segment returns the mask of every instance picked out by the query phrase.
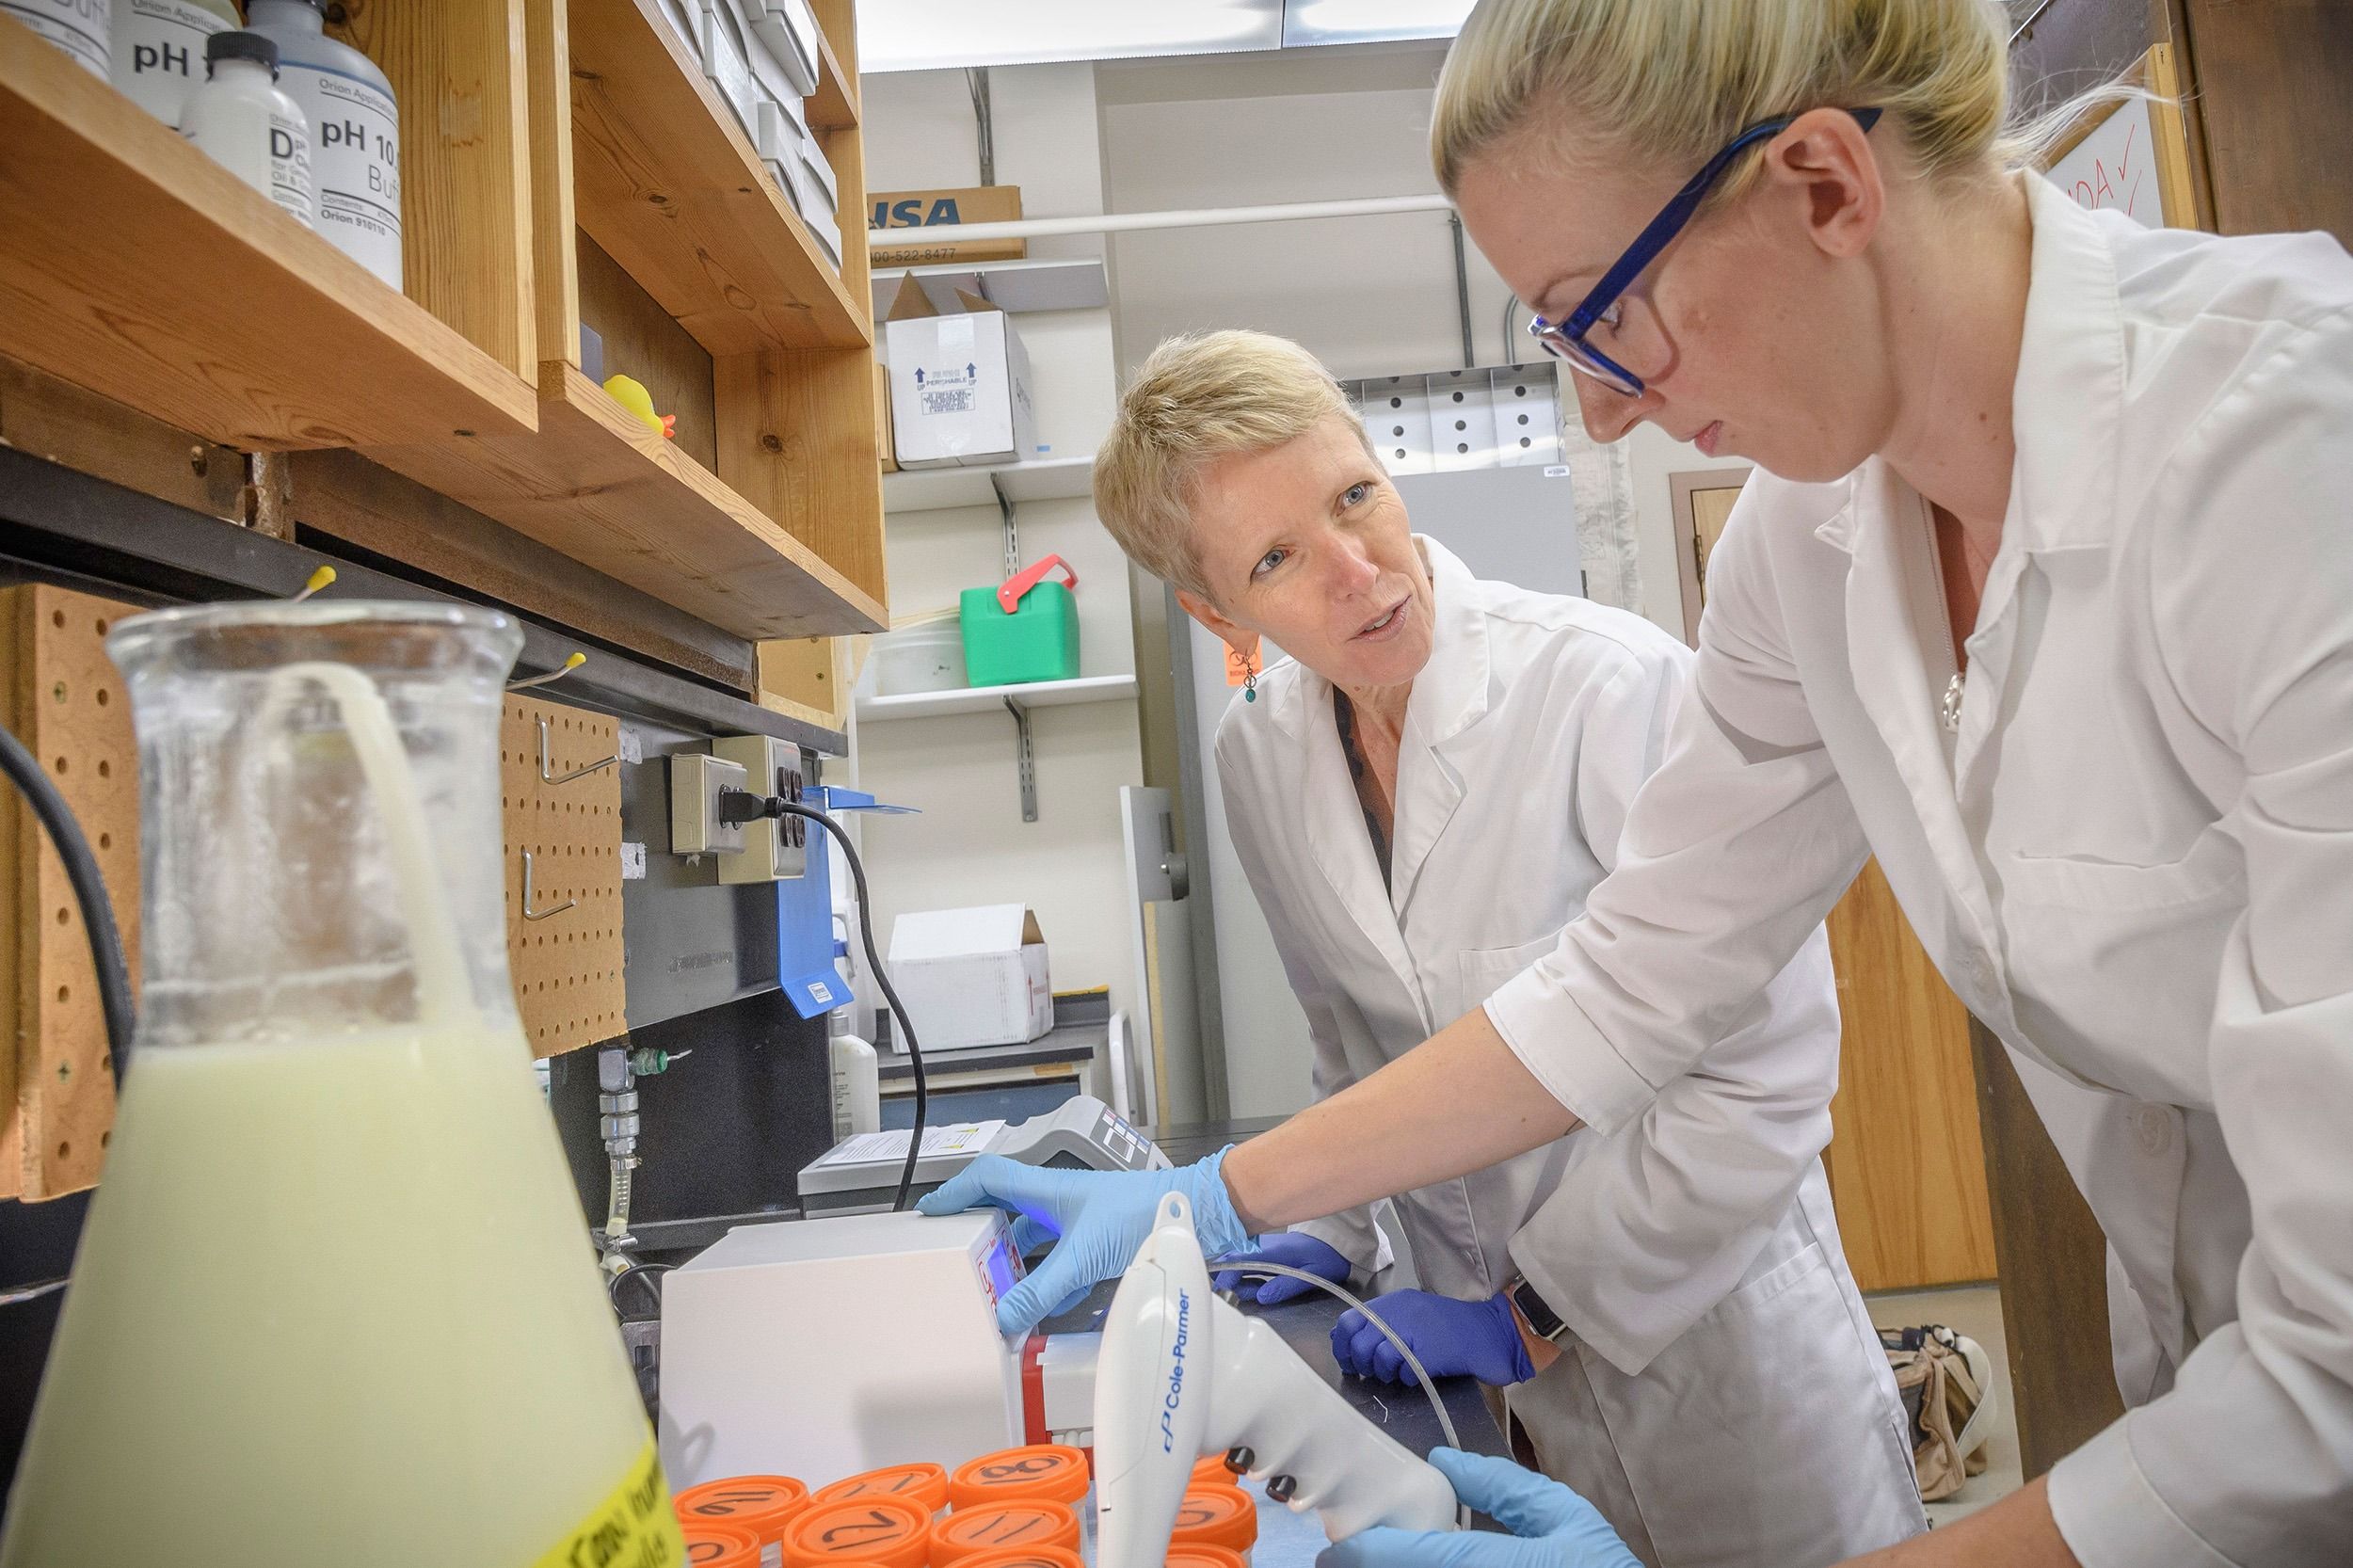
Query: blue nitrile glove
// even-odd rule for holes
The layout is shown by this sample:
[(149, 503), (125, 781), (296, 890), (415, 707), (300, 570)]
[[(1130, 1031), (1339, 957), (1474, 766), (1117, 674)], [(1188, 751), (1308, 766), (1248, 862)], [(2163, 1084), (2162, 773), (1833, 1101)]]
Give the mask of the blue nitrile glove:
[(1054, 1246), (1035, 1270), (1005, 1294), (997, 1306), (999, 1325), (1005, 1333), (1025, 1333), (1046, 1317), (1072, 1307), (1096, 1282), (1122, 1274), (1152, 1230), (1160, 1198), (1174, 1191), (1187, 1196), (1204, 1256), (1219, 1256), (1252, 1245), (1227, 1193), (1220, 1170), (1229, 1147), (1208, 1159), (1176, 1169), (1134, 1172), (1096, 1172), (1041, 1168), (984, 1154), (916, 1206), (925, 1215), (940, 1216), (989, 1205), (1016, 1215), (1015, 1240), (1056, 1238)]
[[(1465, 1301), (1414, 1289), (1400, 1289), (1378, 1297), (1369, 1304), (1411, 1348), (1432, 1376), (1471, 1375), (1487, 1384), (1500, 1386), (1528, 1380), (1535, 1374), (1510, 1304), (1502, 1293), (1482, 1301)], [(1351, 1309), (1339, 1318), (1330, 1335), (1334, 1354), (1342, 1371), (1385, 1382), (1419, 1383), (1394, 1345), (1361, 1312)]]
[[(1214, 1287), (1218, 1291), (1241, 1291), (1249, 1288), (1243, 1271), (1253, 1263), (1272, 1262), (1304, 1270), (1331, 1282), (1345, 1284), (1353, 1271), (1349, 1259), (1329, 1244), (1307, 1233), (1289, 1231), (1273, 1233), (1260, 1239), (1257, 1250), (1218, 1259)], [(1254, 1300), (1262, 1306), (1278, 1305), (1314, 1290), (1307, 1282), (1276, 1274), (1257, 1287)]]
[(1371, 1528), (1325, 1549), (1317, 1559), (1317, 1568), (1643, 1568), (1596, 1508), (1571, 1489), (1506, 1459), (1441, 1448), (1431, 1450), (1428, 1460), (1450, 1483), (1460, 1500), (1512, 1530), (1510, 1536), (1478, 1531), (1413, 1532), (1384, 1527)]

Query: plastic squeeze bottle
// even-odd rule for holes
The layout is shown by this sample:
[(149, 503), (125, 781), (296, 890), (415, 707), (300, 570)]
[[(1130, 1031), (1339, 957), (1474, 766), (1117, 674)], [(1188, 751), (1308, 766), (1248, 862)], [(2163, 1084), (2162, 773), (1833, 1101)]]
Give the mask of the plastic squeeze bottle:
[(268, 40), (248, 30), (215, 33), (206, 41), (207, 81), (190, 95), (181, 112), (182, 136), (308, 227), (314, 226), (310, 136), (302, 111), (278, 85), (278, 50)]
[(324, 34), (324, 0), (248, 0), (248, 27), (279, 45), (281, 86), (301, 108), (312, 134), (318, 232), (395, 290), (403, 286), (398, 107), (389, 79), (363, 53)]
[(113, 12), (112, 80), (115, 87), (152, 115), (177, 129), (185, 100), (204, 78), (205, 44), (211, 35), (239, 28), (240, 23), (232, 0), (121, 0)]

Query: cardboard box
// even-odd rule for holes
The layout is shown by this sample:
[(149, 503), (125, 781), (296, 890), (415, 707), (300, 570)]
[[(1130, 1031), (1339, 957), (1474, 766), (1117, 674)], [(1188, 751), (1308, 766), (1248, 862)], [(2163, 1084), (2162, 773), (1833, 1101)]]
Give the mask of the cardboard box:
[(893, 922), (888, 959), (890, 976), (925, 1051), (1027, 1043), (1047, 1033), (1053, 1024), (1048, 952), (1034, 915), (1022, 904), (1003, 905), (904, 914)]
[(890, 377), (894, 444), (897, 462), (905, 469), (998, 465), (1021, 460), (1034, 455), (1034, 422), (1026, 352), (1006, 313), (983, 299), (960, 293), (966, 312), (938, 314), (912, 276), (903, 279), (885, 322), (885, 344)]
[(1009, 221), (1022, 217), (1019, 186), (996, 186), (870, 193), (870, 230), (875, 232), (871, 247), (874, 265), (908, 266), (957, 262), (1020, 259), (1027, 253), (1024, 240), (960, 242), (952, 237), (958, 224)]

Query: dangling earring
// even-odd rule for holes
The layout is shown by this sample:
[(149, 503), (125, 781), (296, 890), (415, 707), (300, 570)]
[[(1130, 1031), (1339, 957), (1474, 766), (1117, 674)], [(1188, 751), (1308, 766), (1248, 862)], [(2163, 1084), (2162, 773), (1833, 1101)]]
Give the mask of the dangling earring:
[(1244, 696), (1246, 703), (1254, 703), (1257, 699), (1255, 660), (1245, 655), (1244, 662), (1245, 676), (1244, 682)]

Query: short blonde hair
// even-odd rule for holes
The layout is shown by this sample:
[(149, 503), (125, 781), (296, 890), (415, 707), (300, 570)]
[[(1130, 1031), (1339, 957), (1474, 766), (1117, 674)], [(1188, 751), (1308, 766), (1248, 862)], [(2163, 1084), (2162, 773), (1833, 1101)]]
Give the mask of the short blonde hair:
[(1169, 584), (1206, 596), (1208, 591), (1192, 545), (1192, 507), (1201, 471), (1220, 456), (1271, 450), (1305, 434), (1330, 415), (1340, 415), (1362, 432), (1355, 411), (1331, 374), (1315, 357), (1291, 340), (1256, 331), (1230, 329), (1170, 338), (1160, 344), (1135, 373), (1096, 460), (1092, 484), (1097, 515), (1132, 561)]
[[(1432, 158), (1443, 189), (1454, 195), (1469, 163), (1518, 131), (1540, 109), (1567, 115), (1578, 133), (1607, 153), (1695, 169), (1749, 124), (1817, 107), (1881, 107), (1930, 178), (1988, 176), (2017, 161), (2021, 149), (2003, 137), (2009, 102), (2007, 24), (1995, 0), (1481, 0), (1450, 50), (1437, 88), (1431, 136)], [(1757, 164), (1731, 171), (1714, 195), (1729, 197), (1753, 182)]]

